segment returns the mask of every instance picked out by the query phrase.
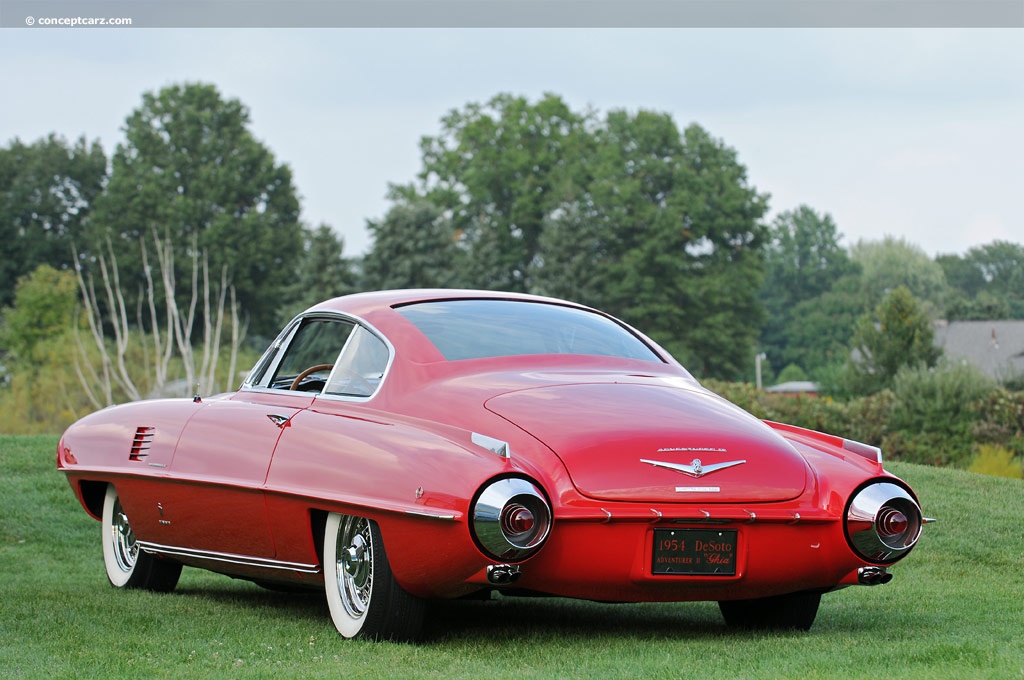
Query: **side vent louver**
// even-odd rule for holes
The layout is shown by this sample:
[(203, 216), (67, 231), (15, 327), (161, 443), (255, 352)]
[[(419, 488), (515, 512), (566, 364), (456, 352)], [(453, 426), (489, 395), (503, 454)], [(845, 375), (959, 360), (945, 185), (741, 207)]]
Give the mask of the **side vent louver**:
[(147, 456), (155, 431), (155, 427), (138, 427), (135, 433), (132, 444), (129, 457), (129, 461), (141, 461)]

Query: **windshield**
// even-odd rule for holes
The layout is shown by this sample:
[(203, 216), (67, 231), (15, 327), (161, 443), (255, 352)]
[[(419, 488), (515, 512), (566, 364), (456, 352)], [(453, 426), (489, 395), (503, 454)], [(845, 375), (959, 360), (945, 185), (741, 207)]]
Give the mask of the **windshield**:
[(400, 307), (395, 310), (415, 325), (437, 348), (446, 359), (450, 361), (479, 358), (539, 354), (571, 354), (604, 356), (661, 362), (660, 357), (647, 345), (625, 327), (604, 316), (576, 308), (538, 302), (489, 299), (424, 302)]

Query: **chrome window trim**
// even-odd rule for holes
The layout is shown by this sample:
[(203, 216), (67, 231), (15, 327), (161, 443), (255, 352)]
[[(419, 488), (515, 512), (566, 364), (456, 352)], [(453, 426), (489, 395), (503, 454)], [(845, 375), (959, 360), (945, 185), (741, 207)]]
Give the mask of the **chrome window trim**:
[[(360, 326), (383, 342), (388, 352), (388, 359), (378, 384), (371, 396), (336, 395), (317, 393), (314, 398), (335, 401), (361, 403), (370, 401), (379, 394), (389, 375), (394, 362), (396, 351), (389, 339), (373, 325), (359, 317), (335, 311), (315, 311), (298, 315), (285, 328), (264, 354), (242, 384), (241, 391), (252, 391), (273, 394), (279, 394), (289, 391), (269, 387), (266, 382), (277, 370), (297, 332), (304, 321), (312, 319), (324, 319), (351, 323), (356, 327)], [(334, 361), (334, 366), (325, 384), (329, 384), (341, 357), (350, 343), (355, 330), (353, 329)], [(274, 353), (273, 357), (268, 360), (267, 355)], [(259, 378), (254, 376), (259, 371)]]
[(243, 389), (257, 386), (263, 378), (274, 373), (282, 358), (281, 348), (289, 344), (293, 335), (300, 324), (302, 317), (298, 316), (292, 319), (284, 328), (261, 356), (243, 381), (241, 388)]

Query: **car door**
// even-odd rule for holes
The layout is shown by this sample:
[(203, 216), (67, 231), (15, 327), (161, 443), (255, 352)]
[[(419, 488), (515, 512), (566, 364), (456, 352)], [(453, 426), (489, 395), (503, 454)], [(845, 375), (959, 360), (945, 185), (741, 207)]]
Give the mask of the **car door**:
[(162, 510), (181, 546), (205, 554), (219, 553), (260, 558), (274, 558), (276, 551), (269, 525), (264, 490), (269, 469), (280, 438), (291, 426), (294, 417), (311, 404), (324, 385), (354, 325), (348, 321), (328, 317), (310, 317), (291, 326), (279, 348), (268, 353), (238, 392), (225, 399), (210, 399), (186, 425), (175, 450), (169, 476), (174, 480), (174, 498), (169, 498)]

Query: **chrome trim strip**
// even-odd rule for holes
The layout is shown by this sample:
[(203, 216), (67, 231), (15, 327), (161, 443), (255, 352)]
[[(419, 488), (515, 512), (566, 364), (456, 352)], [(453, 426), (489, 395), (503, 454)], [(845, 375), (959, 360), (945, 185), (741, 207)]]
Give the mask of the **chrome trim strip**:
[(139, 547), (147, 552), (235, 564), (247, 566), (296, 571), (303, 573), (314, 574), (321, 573), (320, 565), (288, 562), (259, 557), (199, 550), (187, 548), (158, 544), (146, 541), (137, 541)]
[(471, 435), (471, 441), (475, 444), (505, 459), (509, 459), (511, 455), (510, 445), (505, 441), (474, 432)]
[(843, 439), (842, 448), (846, 451), (870, 461), (880, 466), (883, 464), (883, 455), (881, 449), (877, 447), (853, 440)]
[(453, 514), (434, 514), (420, 511), (406, 510), (404, 514), (412, 516), (449, 521), (454, 521), (458, 518)]

